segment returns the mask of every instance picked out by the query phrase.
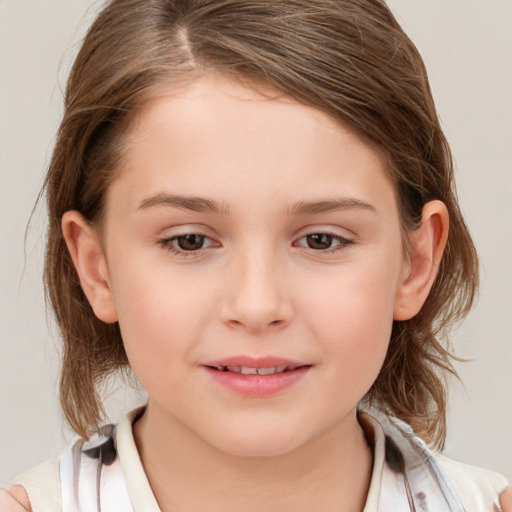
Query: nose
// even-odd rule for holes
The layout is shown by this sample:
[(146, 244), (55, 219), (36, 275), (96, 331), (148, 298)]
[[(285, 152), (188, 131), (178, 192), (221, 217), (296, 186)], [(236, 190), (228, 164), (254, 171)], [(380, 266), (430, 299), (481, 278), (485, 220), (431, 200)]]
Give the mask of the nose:
[(221, 320), (232, 328), (244, 329), (251, 333), (260, 333), (269, 329), (279, 329), (289, 324), (293, 315), (293, 308), (290, 300), (291, 294), (290, 288), (287, 284), (286, 271), (278, 262), (276, 256), (271, 254), (253, 254), (240, 256), (235, 264), (230, 267), (229, 275), (226, 279), (223, 297), (220, 312)]

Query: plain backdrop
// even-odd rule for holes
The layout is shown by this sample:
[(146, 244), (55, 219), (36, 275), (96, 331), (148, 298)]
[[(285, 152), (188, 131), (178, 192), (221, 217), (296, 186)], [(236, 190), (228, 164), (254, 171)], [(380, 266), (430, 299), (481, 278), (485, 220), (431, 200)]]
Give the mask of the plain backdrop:
[[(425, 58), (440, 116), (455, 156), (460, 200), (481, 256), (482, 266), (481, 298), (476, 308), (454, 335), (453, 342), (458, 354), (473, 360), (458, 366), (465, 386), (453, 384), (447, 453), (456, 459), (492, 468), (512, 478), (512, 81), (512, 0), (390, 0), (390, 6)], [(72, 436), (61, 420), (57, 402), (57, 387), (59, 339), (56, 329), (47, 323), (41, 279), (44, 244), (44, 204), (35, 209), (24, 252), (25, 228), (42, 183), (62, 109), (62, 88), (78, 44), (100, 4), (99, 0), (0, 0), (0, 391), (0, 484), (5, 484), (24, 469), (59, 453)], [(108, 410), (113, 421), (141, 397), (118, 392), (109, 397)]]

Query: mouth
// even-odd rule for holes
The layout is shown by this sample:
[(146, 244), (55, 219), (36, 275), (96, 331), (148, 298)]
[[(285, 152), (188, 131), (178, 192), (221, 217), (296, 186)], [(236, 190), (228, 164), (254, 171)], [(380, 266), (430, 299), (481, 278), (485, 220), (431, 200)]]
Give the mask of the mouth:
[(272, 395), (293, 387), (304, 379), (313, 365), (274, 357), (256, 358), (240, 356), (206, 363), (202, 365), (214, 381), (233, 392), (249, 397), (263, 397)]
[(208, 367), (221, 372), (231, 372), (240, 374), (245, 375), (265, 375), (263, 376), (279, 374), (291, 371), (307, 366), (312, 366), (310, 365), (300, 365), (261, 367), (240, 366), (228, 365), (218, 365), (216, 366), (210, 366)]

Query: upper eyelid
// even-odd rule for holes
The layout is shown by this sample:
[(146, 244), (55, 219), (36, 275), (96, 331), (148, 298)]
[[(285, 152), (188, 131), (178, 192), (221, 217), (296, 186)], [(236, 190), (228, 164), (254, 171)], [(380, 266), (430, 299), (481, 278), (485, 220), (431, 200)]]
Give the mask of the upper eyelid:
[(296, 233), (302, 233), (305, 235), (309, 234), (320, 233), (331, 234), (335, 236), (356, 236), (356, 232), (352, 228), (356, 227), (350, 224), (348, 225), (335, 222), (329, 222), (326, 218), (327, 222), (315, 222), (309, 223), (295, 230)]
[(339, 232), (336, 228), (325, 228), (320, 228), (314, 229), (306, 228), (300, 231), (300, 237), (302, 237), (314, 234), (323, 234), (330, 235), (334, 237), (346, 238), (350, 235), (344, 234), (350, 231), (344, 228), (338, 228), (339, 230), (343, 230), (343, 233)]
[(187, 232), (185, 233), (172, 235), (170, 236), (165, 236), (157, 239), (157, 242), (161, 244), (166, 243), (170, 243), (176, 240), (177, 239), (188, 236), (193, 235), (199, 236), (212, 241), (215, 242), (215, 240), (210, 236), (204, 233), (200, 232)]
[[(323, 234), (343, 239), (351, 239), (355, 236), (351, 233), (348, 235), (337, 232), (335, 230), (326, 228), (324, 229), (310, 229), (306, 228), (299, 233), (301, 234), (295, 235), (294, 240), (297, 240), (309, 235), (318, 234)], [(215, 236), (207, 233), (208, 229), (203, 230), (199, 229), (191, 229), (182, 232), (174, 233), (167, 235), (163, 235), (156, 237), (157, 241), (170, 240), (185, 236), (194, 235), (203, 236), (210, 239), (215, 240)], [(348, 231), (345, 228), (344, 231)]]
[[(168, 238), (171, 238), (175, 236), (184, 236), (192, 234), (199, 234), (209, 236), (206, 232), (211, 232), (212, 229), (202, 224), (178, 224), (176, 225), (171, 225), (167, 226), (160, 230), (161, 234), (162, 233), (170, 232)], [(166, 237), (163, 234), (162, 237)]]
[[(341, 235), (324, 231), (314, 232), (308, 233), (295, 239), (295, 243), (305, 238), (310, 235), (317, 234), (321, 234), (330, 236), (334, 239), (339, 241), (341, 245), (345, 245), (352, 244), (355, 242), (353, 238), (351, 238)], [(311, 249), (320, 252), (323, 250), (317, 249)], [(324, 251), (328, 251), (330, 249), (324, 249)]]
[(165, 229), (160, 230), (160, 234), (155, 236), (155, 242), (169, 241), (173, 239), (190, 235), (194, 235), (203, 236), (210, 239), (215, 240), (217, 235), (212, 235), (210, 228), (182, 226), (174, 226), (170, 227), (166, 227)]
[[(337, 232), (335, 228), (321, 227), (316, 228), (312, 226), (308, 226), (299, 231), (299, 233), (294, 236), (292, 242), (293, 243), (307, 236), (317, 234), (325, 234), (344, 241), (354, 241), (355, 235), (345, 228), (338, 228), (350, 232), (347, 234)], [(221, 238), (207, 233), (211, 228), (203, 229), (196, 229), (192, 228), (190, 229), (184, 229), (182, 232), (174, 233), (167, 235), (158, 236), (155, 241), (161, 244), (165, 242), (170, 242), (181, 237), (192, 235), (202, 236), (214, 242), (218, 242), (217, 238)]]
[[(349, 230), (345, 228), (330, 228), (326, 227), (324, 228), (310, 229), (309, 227), (302, 230), (300, 230), (298, 235), (294, 238), (297, 240), (309, 235), (318, 234), (323, 234), (331, 236), (345, 240), (352, 240), (352, 241), (356, 238), (356, 234)], [(342, 230), (344, 232), (339, 232)]]

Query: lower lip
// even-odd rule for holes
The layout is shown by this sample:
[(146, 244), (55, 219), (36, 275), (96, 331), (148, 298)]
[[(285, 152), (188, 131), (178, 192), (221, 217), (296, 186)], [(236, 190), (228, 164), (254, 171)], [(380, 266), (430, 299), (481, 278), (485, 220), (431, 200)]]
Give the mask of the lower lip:
[(229, 389), (241, 395), (249, 397), (264, 397), (272, 395), (291, 387), (303, 378), (311, 367), (309, 366), (305, 366), (285, 372), (268, 375), (246, 375), (239, 373), (227, 371), (221, 371), (208, 367), (204, 367), (209, 374), (213, 379)]

